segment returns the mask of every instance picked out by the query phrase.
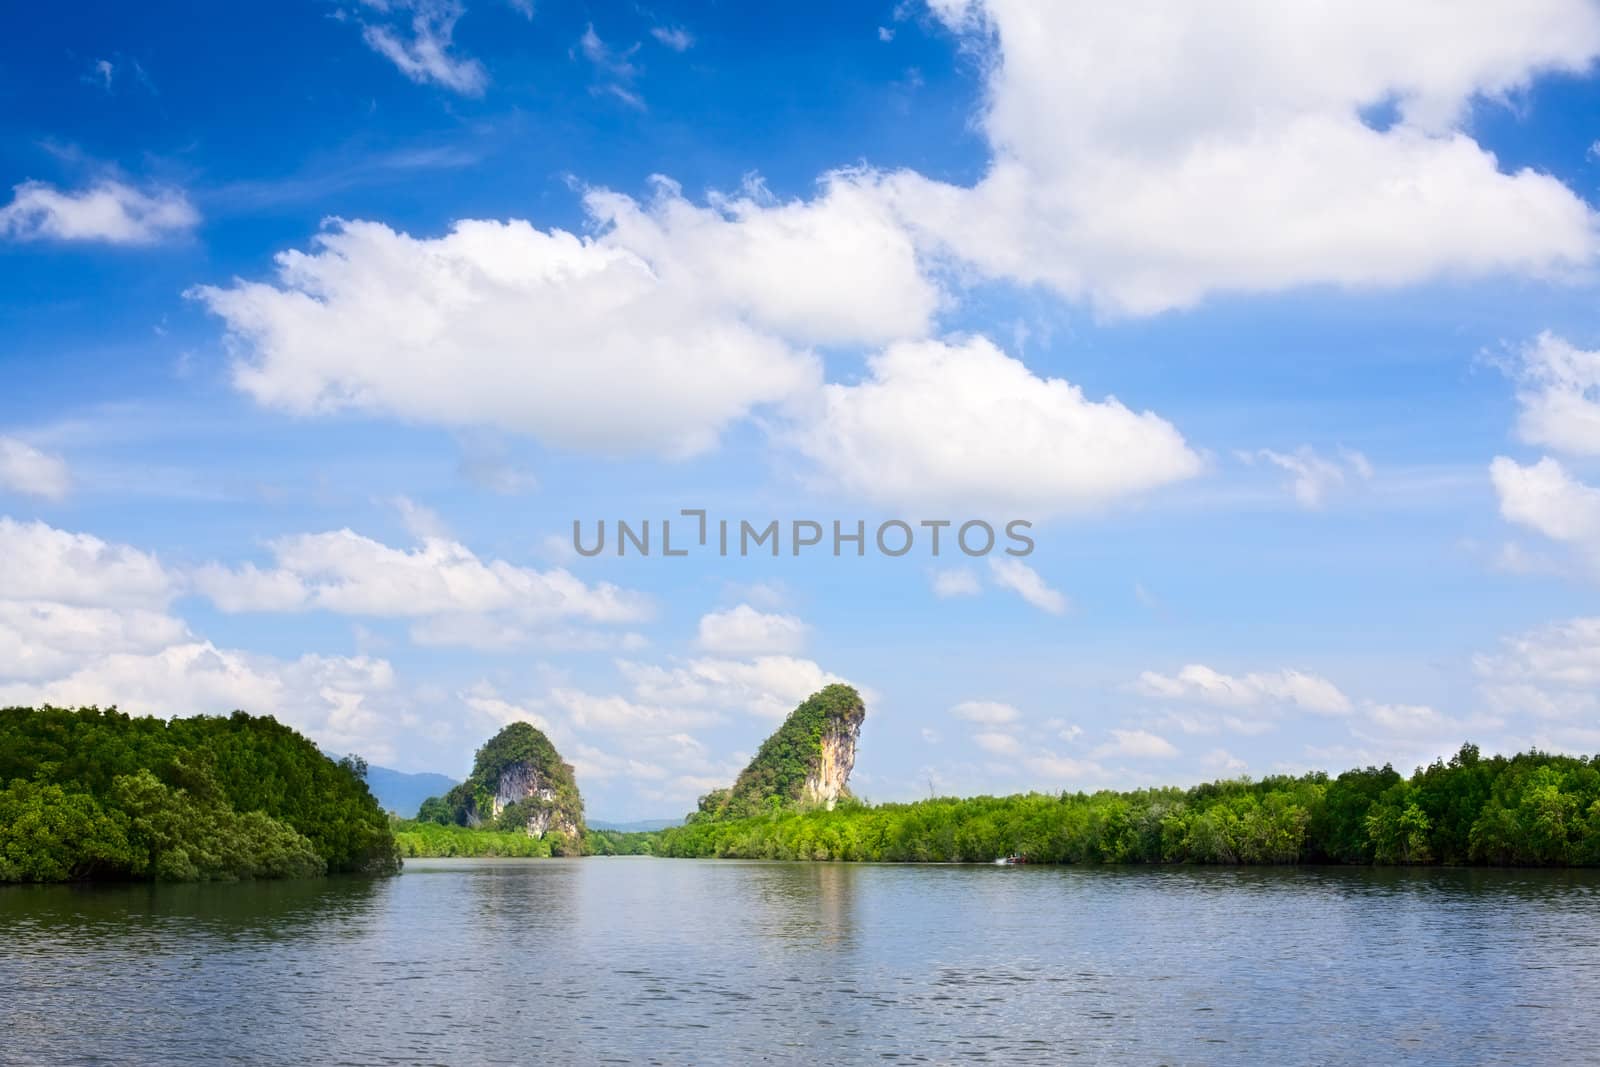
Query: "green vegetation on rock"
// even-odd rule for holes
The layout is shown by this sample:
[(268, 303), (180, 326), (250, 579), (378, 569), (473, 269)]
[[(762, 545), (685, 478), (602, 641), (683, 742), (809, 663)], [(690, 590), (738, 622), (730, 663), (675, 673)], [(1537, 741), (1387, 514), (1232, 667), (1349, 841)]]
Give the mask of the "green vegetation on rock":
[(1406, 778), (1390, 767), (1351, 770), (1332, 778), (1323, 773), (1213, 782), (1193, 787), (927, 800), (908, 804), (841, 804), (835, 810), (775, 811), (765, 816), (728, 820), (703, 819), (656, 833), (619, 835), (608, 846), (615, 851), (671, 856), (763, 859), (928, 862), (985, 862), (1015, 854), (1042, 863), (1161, 863), (1258, 864), (1316, 863), (1559, 866), (1600, 866), (1600, 757), (1577, 758), (1538, 752), (1485, 758), (1469, 743), (1448, 761), (1440, 760)]
[[(432, 797), (422, 803), (415, 823), (491, 830), (540, 838), (550, 837), (549, 848), (556, 856), (580, 849), (585, 832), (583, 806), (571, 764), (564, 763), (554, 746), (542, 732), (524, 721), (506, 726), (477, 751), (472, 775), (442, 797)], [(465, 853), (426, 852), (422, 855), (453, 855)], [(471, 853), (496, 856), (502, 852)]]
[(399, 869), (399, 857), (387, 820), (363, 782), (365, 767), (359, 759), (331, 760), (302, 735), (272, 719), (245, 714), (166, 720), (105, 709), (0, 708), (0, 881), (58, 881), (84, 879), (219, 880), (305, 876), (331, 872), (389, 873)]
[[(850, 795), (845, 783), (854, 760), (856, 738), (866, 712), (860, 694), (849, 685), (831, 683), (799, 705), (761, 747), (730, 789), (716, 790), (702, 797), (689, 821), (712, 821), (746, 818), (754, 815), (815, 804), (826, 806)], [(820, 796), (807, 796), (808, 787), (822, 787)]]

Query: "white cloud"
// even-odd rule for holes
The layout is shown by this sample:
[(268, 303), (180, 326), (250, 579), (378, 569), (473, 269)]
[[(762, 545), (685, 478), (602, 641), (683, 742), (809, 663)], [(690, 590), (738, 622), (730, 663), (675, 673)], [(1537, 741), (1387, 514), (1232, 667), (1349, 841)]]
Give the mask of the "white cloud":
[(1245, 708), (1276, 704), (1291, 704), (1315, 713), (1335, 715), (1347, 713), (1351, 708), (1351, 702), (1333, 683), (1319, 676), (1289, 669), (1272, 672), (1258, 672), (1236, 677), (1227, 675), (1200, 664), (1185, 665), (1174, 677), (1148, 671), (1140, 675), (1134, 687), (1145, 695), (1174, 700), (1191, 700), (1224, 707)]
[(1505, 638), (1497, 652), (1475, 656), (1474, 666), (1489, 704), (1496, 711), (1508, 714), (1524, 713), (1547, 719), (1588, 719), (1600, 711), (1600, 617), (1577, 617)]
[[(523, 644), (537, 634), (542, 641), (610, 647), (610, 637), (551, 631), (556, 623), (618, 624), (646, 620), (653, 612), (647, 597), (608, 583), (587, 584), (563, 568), (542, 571), (499, 560), (482, 560), (465, 546), (448, 538), (424, 536), (413, 549), (395, 548), (347, 530), (283, 537), (268, 544), (276, 565), (264, 570), (249, 562), (235, 569), (212, 563), (193, 572), (192, 586), (227, 613), (324, 610), (342, 614), (416, 619), (411, 638), (422, 645), (501, 649)], [(430, 525), (420, 513), (412, 512), (414, 522)]]
[(565, 715), (572, 725), (580, 729), (623, 734), (650, 734), (673, 733), (714, 723), (720, 718), (714, 713), (694, 708), (644, 704), (616, 694), (597, 695), (574, 689), (558, 688), (549, 693), (549, 703)]
[(64, 499), (71, 487), (71, 477), (67, 464), (58, 456), (43, 452), (16, 438), (0, 435), (0, 489), (40, 496), (52, 500)]
[(683, 665), (665, 666), (620, 660), (617, 667), (632, 686), (635, 697), (644, 702), (678, 705), (691, 704), (737, 710), (761, 718), (779, 721), (805, 699), (827, 685), (845, 680), (823, 669), (813, 661), (789, 656), (769, 655), (746, 661), (714, 658), (694, 659)]
[(1521, 440), (1570, 454), (1590, 456), (1600, 454), (1600, 351), (1580, 350), (1562, 338), (1546, 331), (1521, 351), (1517, 369), (1519, 413), (1517, 428)]
[(276, 717), (336, 752), (359, 751), (375, 760), (392, 759), (398, 734), (413, 727), (438, 731), (441, 721), (425, 722), (407, 710), (405, 697), (396, 692), (393, 668), (383, 659), (308, 654), (291, 660), (220, 647), (193, 634), (185, 623), (164, 609), (183, 588), (182, 578), (166, 569), (154, 555), (88, 535), (0, 517), (0, 704), (115, 705), (127, 713), (158, 716), (223, 714), (235, 709)]
[(201, 217), (181, 191), (157, 187), (144, 192), (116, 180), (104, 180), (79, 191), (62, 191), (46, 183), (31, 181), (15, 186), (12, 202), (0, 208), (0, 235), (20, 240), (48, 240), (94, 242), (128, 245), (149, 245), (188, 232), (198, 224)]
[[(1115, 313), (1149, 313), (1190, 305), (1212, 292), (1261, 292), (1309, 284), (1400, 285), (1440, 276), (1558, 272), (1590, 262), (1596, 248), (1594, 216), (1582, 200), (1555, 178), (1526, 169), (1509, 173), (1465, 131), (1473, 102), (1505, 97), (1544, 73), (1586, 71), (1600, 49), (1600, 10), (1586, 0), (1417, 0), (1400, 20), (1383, 0), (1306, 6), (1258, 0), (1220, 7), (1145, 0), (1114, 6), (1011, 0), (966, 3), (937, 0), (934, 12), (976, 49), (991, 46), (982, 127), (993, 151), (989, 173), (971, 190), (903, 173), (887, 179), (886, 190), (930, 239), (990, 274), (1046, 285)], [(1392, 105), (1395, 121), (1383, 130), (1363, 121), (1364, 111)]]
[(0, 517), (0, 598), (23, 601), (29, 600), (98, 607), (162, 609), (177, 591), (177, 580), (154, 556), (125, 545), (108, 543), (92, 535), (62, 531), (41, 522), (22, 523), (7, 517)]
[(631, 59), (640, 47), (637, 43), (624, 50), (613, 49), (602, 40), (590, 23), (578, 43), (579, 51), (603, 79), (591, 92), (609, 94), (637, 109), (644, 110), (644, 101), (630, 86), (638, 72)]
[(1162, 759), (1177, 757), (1179, 750), (1164, 738), (1144, 730), (1112, 729), (1112, 741), (1096, 748), (1093, 753), (1097, 759), (1114, 756)]
[(1059, 615), (1064, 613), (1068, 606), (1067, 598), (1063, 594), (1049, 586), (1039, 574), (1030, 567), (1016, 559), (999, 559), (991, 557), (989, 563), (992, 577), (997, 585), (1012, 590), (1030, 604), (1050, 614)]
[(1072, 782), (1086, 779), (1093, 780), (1105, 778), (1105, 771), (1100, 765), (1092, 761), (1063, 757), (1047, 750), (1023, 758), (1022, 763), (1031, 773), (1045, 778)]
[(290, 662), (221, 648), (205, 641), (189, 641), (150, 652), (110, 652), (64, 676), (45, 682), (0, 684), (0, 704), (113, 705), (130, 714), (167, 716), (226, 713), (235, 709), (270, 715), (313, 736), (320, 744), (335, 751), (361, 751), (371, 759), (391, 759), (394, 723), (368, 701), (394, 688), (393, 668), (384, 660), (306, 655)]
[(433, 83), (465, 96), (481, 96), (490, 80), (479, 60), (452, 55), (454, 26), (465, 10), (457, 0), (362, 0), (368, 7), (380, 13), (410, 14), (409, 33), (392, 25), (370, 23), (363, 26), (363, 38), (369, 47), (392, 62), (408, 79), (419, 84)]
[(1370, 707), (1367, 712), (1368, 717), (1375, 726), (1392, 735), (1432, 735), (1449, 734), (1456, 729), (1457, 724), (1430, 706), (1410, 704), (1378, 704)]
[(505, 699), (490, 685), (481, 682), (460, 693), (460, 698), (463, 704), (483, 719), (495, 731), (515, 722), (527, 722), (548, 735), (554, 732), (554, 727), (548, 719), (538, 712)]
[(674, 27), (656, 26), (651, 29), (651, 35), (660, 43), (673, 51), (681, 53), (687, 51), (694, 43), (694, 37), (686, 30), (680, 27)]
[(1249, 464), (1261, 460), (1292, 475), (1290, 486), (1296, 501), (1304, 508), (1314, 510), (1322, 507), (1330, 493), (1345, 486), (1350, 475), (1364, 481), (1373, 477), (1372, 465), (1362, 453), (1343, 449), (1338, 460), (1329, 459), (1320, 455), (1309, 446), (1303, 446), (1292, 453), (1283, 453), (1264, 448), (1253, 453), (1241, 453), (1240, 458)]
[(746, 602), (726, 611), (706, 613), (699, 621), (697, 644), (707, 651), (728, 654), (775, 653), (791, 653), (799, 651), (805, 644), (808, 628), (802, 620), (792, 615), (759, 612)]
[(1201, 757), (1201, 765), (1218, 773), (1234, 774), (1243, 771), (1247, 768), (1247, 763), (1243, 760), (1238, 758), (1224, 748), (1214, 748)]
[(48, 601), (0, 599), (0, 678), (23, 679), (48, 678), (70, 672), (106, 653), (148, 652), (185, 640), (189, 635), (183, 622), (162, 612), (138, 608), (110, 608), (63, 604)]
[(645, 203), (605, 190), (590, 191), (585, 202), (594, 221), (610, 228), (603, 239), (607, 246), (627, 249), (676, 282), (690, 282), (705, 300), (799, 343), (880, 343), (925, 333), (944, 298), (918, 263), (915, 244), (873, 190), (868, 176), (850, 170), (824, 174), (816, 198), (777, 202), (758, 181), (750, 181), (737, 197), (713, 193), (704, 207), (685, 200), (676, 182), (657, 176), (654, 197)]
[(1016, 756), (1021, 754), (1023, 750), (1021, 742), (1015, 737), (1009, 734), (998, 732), (981, 732), (973, 735), (973, 741), (982, 749), (990, 754), (1002, 756)]
[(86, 83), (96, 85), (108, 93), (111, 91), (116, 71), (115, 64), (108, 60), (100, 59), (92, 63), (88, 72), (84, 74), (80, 79)]
[(201, 286), (192, 293), (225, 321), (237, 353), (234, 383), (261, 404), (301, 414), (354, 409), (455, 426), (486, 426), (535, 435), (550, 444), (612, 455), (657, 452), (677, 457), (710, 450), (726, 426), (759, 408), (813, 393), (821, 377), (816, 357), (794, 346), (815, 341), (876, 340), (925, 327), (938, 298), (886, 211), (845, 176), (832, 176), (814, 201), (770, 205), (747, 197), (714, 199), (710, 208), (691, 205), (665, 180), (647, 205), (606, 191), (591, 191), (584, 201), (600, 235), (586, 239), (561, 230), (541, 231), (522, 221), (461, 221), (443, 238), (414, 238), (377, 223), (336, 221), (316, 239), (313, 251), (281, 253), (276, 284), (239, 281), (227, 288)]
[(937, 598), (946, 599), (961, 596), (974, 596), (982, 592), (976, 573), (969, 568), (950, 568), (936, 571), (932, 577), (932, 587)]
[(1574, 479), (1557, 460), (1546, 457), (1531, 465), (1523, 466), (1506, 457), (1498, 457), (1490, 464), (1490, 475), (1499, 499), (1501, 513), (1507, 520), (1529, 527), (1554, 540), (1572, 544), (1589, 553), (1600, 555), (1600, 490)]
[(899, 342), (869, 359), (870, 378), (857, 385), (826, 385), (821, 411), (796, 433), (795, 442), (829, 478), (848, 490), (885, 503), (957, 506), (969, 514), (1000, 512), (1032, 518), (1099, 507), (1118, 499), (1198, 474), (1202, 463), (1173, 426), (1151, 412), (1135, 413), (1113, 398), (1094, 402), (1065, 380), (1040, 378), (982, 337), (962, 341)]
[(1021, 713), (1014, 707), (1005, 703), (989, 701), (966, 701), (953, 706), (949, 713), (958, 718), (973, 722), (991, 725), (996, 725), (1017, 722), (1021, 717)]

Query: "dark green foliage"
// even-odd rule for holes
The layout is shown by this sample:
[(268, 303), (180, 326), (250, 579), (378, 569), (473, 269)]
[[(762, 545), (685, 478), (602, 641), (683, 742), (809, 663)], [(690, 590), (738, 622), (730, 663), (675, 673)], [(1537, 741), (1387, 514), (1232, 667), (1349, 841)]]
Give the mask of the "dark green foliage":
[(801, 801), (804, 783), (818, 761), (824, 736), (831, 732), (849, 731), (852, 735), (866, 713), (860, 695), (849, 685), (833, 684), (823, 688), (797, 707), (764, 743), (730, 789), (713, 791), (700, 799), (697, 812), (690, 816), (690, 821), (743, 818), (794, 806)]
[(1277, 864), (1307, 862), (1406, 864), (1600, 865), (1600, 758), (1576, 758), (1536, 752), (1486, 759), (1470, 744), (1452, 758), (1418, 770), (1407, 780), (1388, 767), (1350, 771), (1331, 780), (1324, 773), (1209, 783), (1186, 790), (1176, 788), (930, 800), (909, 804), (841, 804), (834, 812), (781, 810), (742, 819), (699, 819), (681, 827), (645, 834), (619, 834), (604, 841), (608, 850), (671, 856), (919, 862), (982, 862), (1017, 853), (1032, 862)]
[(336, 764), (300, 734), (272, 719), (236, 712), (231, 716), (165, 720), (91, 708), (71, 709), (0, 708), (0, 881), (53, 881), (81, 878), (139, 878), (186, 880), (303, 876), (328, 871), (393, 872), (399, 860), (387, 821), (361, 779), (365, 764), (352, 757)]
[[(482, 827), (505, 833), (525, 832), (531, 819), (548, 814), (550, 827), (567, 826), (575, 829), (578, 840), (585, 834), (583, 807), (572, 766), (564, 762), (545, 734), (525, 721), (509, 724), (480, 748), (476, 755), (473, 774), (442, 797), (430, 797), (421, 804), (416, 822), (445, 826)], [(541, 789), (550, 796), (532, 796), (508, 804), (493, 816), (493, 801), (504, 775), (520, 767), (532, 768)], [(554, 844), (556, 856), (564, 854), (562, 850), (579, 847), (563, 840)], [(421, 854), (466, 854), (453, 852)], [(493, 852), (484, 855), (502, 855), (507, 853)]]

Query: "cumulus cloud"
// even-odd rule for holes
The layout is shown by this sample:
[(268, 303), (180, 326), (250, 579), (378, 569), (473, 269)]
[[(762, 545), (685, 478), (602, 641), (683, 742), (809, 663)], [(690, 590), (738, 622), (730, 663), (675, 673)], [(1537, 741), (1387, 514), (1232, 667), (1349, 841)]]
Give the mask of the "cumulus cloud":
[(1569, 720), (1594, 716), (1600, 707), (1600, 617), (1576, 617), (1504, 638), (1498, 650), (1475, 657), (1474, 666), (1487, 701), (1493, 710), (1509, 714), (1526, 713), (1542, 718)]
[(1410, 736), (1421, 735), (1449, 735), (1457, 729), (1456, 723), (1430, 706), (1413, 704), (1378, 704), (1370, 707), (1366, 713), (1373, 724), (1389, 734)]
[(993, 755), (1006, 756), (1020, 755), (1023, 749), (1021, 742), (1011, 734), (993, 731), (974, 733), (972, 740), (983, 750)]
[(265, 570), (250, 562), (235, 568), (210, 563), (192, 574), (193, 587), (227, 612), (277, 612), (324, 610), (342, 614), (417, 619), (413, 637), (423, 644), (502, 648), (525, 641), (533, 628), (564, 622), (612, 624), (640, 621), (650, 617), (653, 607), (645, 596), (607, 583), (588, 584), (562, 568), (541, 571), (500, 560), (483, 560), (461, 543), (442, 537), (424, 535), (414, 549), (394, 548), (346, 529), (322, 533), (294, 535), (269, 542), (275, 565)]
[[(1143, 1), (1117, 6), (1013, 0), (937, 0), (933, 10), (971, 46), (990, 51), (982, 128), (993, 152), (987, 175), (972, 189), (904, 173), (887, 178), (886, 189), (929, 240), (992, 275), (1047, 285), (1113, 313), (1141, 314), (1188, 306), (1214, 291), (1263, 292), (1310, 284), (1399, 285), (1439, 276), (1559, 272), (1590, 262), (1596, 247), (1595, 217), (1581, 198), (1551, 176), (1524, 169), (1509, 173), (1465, 131), (1471, 104), (1522, 89), (1541, 73), (1585, 71), (1600, 51), (1600, 11), (1585, 0), (1428, 0), (1410, 5), (1403, 20), (1379, 0), (1311, 6), (1254, 1), (1225, 7)], [(1391, 108), (1393, 123), (1368, 122), (1372, 108)]]
[(800, 346), (819, 341), (875, 341), (924, 326), (939, 297), (887, 213), (846, 176), (832, 176), (813, 201), (768, 204), (746, 195), (694, 206), (664, 180), (647, 204), (598, 189), (584, 199), (599, 236), (582, 238), (563, 230), (540, 231), (524, 221), (461, 220), (443, 238), (415, 238), (372, 222), (333, 222), (309, 251), (280, 254), (276, 281), (198, 287), (192, 294), (224, 320), (237, 351), (235, 385), (263, 405), (302, 414), (356, 409), (452, 426), (489, 426), (533, 435), (551, 444), (612, 455), (653, 452), (682, 457), (711, 449), (726, 426), (755, 409), (810, 394), (820, 382), (819, 363)]
[(805, 644), (808, 626), (794, 615), (761, 612), (745, 603), (725, 611), (708, 613), (699, 620), (697, 644), (707, 651), (729, 654), (774, 653), (790, 653), (799, 651)]
[(612, 733), (647, 734), (672, 733), (717, 722), (719, 718), (715, 713), (697, 708), (677, 706), (650, 705), (615, 694), (596, 695), (581, 690), (560, 688), (550, 692), (549, 702), (580, 729)]
[(1514, 372), (1518, 380), (1518, 435), (1526, 442), (1573, 455), (1600, 456), (1600, 352), (1579, 349), (1562, 338), (1547, 331), (1523, 348)]
[(119, 181), (105, 180), (77, 191), (65, 191), (43, 182), (31, 181), (15, 186), (12, 201), (0, 209), (0, 236), (21, 240), (54, 240), (72, 242), (99, 242), (123, 245), (150, 245), (188, 232), (198, 224), (201, 218), (182, 191), (166, 188), (138, 189)]
[(650, 703), (674, 705), (694, 705), (733, 710), (768, 720), (780, 720), (805, 699), (826, 685), (846, 681), (813, 661), (790, 656), (773, 655), (741, 660), (706, 657), (670, 665), (650, 664), (633, 661), (618, 661), (618, 669), (631, 685), (635, 698)]
[(165, 613), (148, 609), (93, 607), (38, 600), (18, 600), (0, 599), (0, 678), (36, 679), (60, 676), (104, 654), (151, 652), (189, 637), (185, 623)]
[(93, 607), (163, 608), (178, 591), (179, 581), (155, 556), (126, 545), (108, 543), (93, 535), (60, 530), (41, 522), (22, 523), (8, 517), (0, 517), (0, 597), (12, 600), (44, 601)]
[(334, 751), (360, 751), (377, 760), (392, 757), (393, 722), (373, 702), (394, 687), (393, 668), (384, 660), (310, 655), (287, 661), (217, 647), (210, 642), (190, 640), (151, 652), (111, 652), (100, 656), (66, 676), (43, 682), (0, 684), (0, 704), (113, 705), (132, 714), (165, 716), (225, 713), (236, 708), (269, 715), (306, 732)]
[(370, 10), (381, 15), (410, 16), (406, 26), (373, 21), (363, 26), (363, 39), (370, 48), (387, 59), (409, 79), (418, 84), (435, 84), (465, 96), (481, 96), (488, 84), (488, 75), (480, 61), (452, 54), (455, 25), (464, 12), (464, 6), (455, 0), (362, 0)]
[(1061, 593), (1048, 585), (1038, 573), (1027, 565), (1016, 559), (1001, 559), (990, 557), (989, 564), (992, 577), (996, 584), (1014, 592), (1031, 605), (1050, 614), (1059, 615), (1064, 613), (1068, 606), (1067, 598)]
[(1227, 750), (1222, 748), (1214, 748), (1201, 757), (1201, 764), (1214, 772), (1228, 774), (1233, 774), (1244, 771), (1248, 766), (1245, 761), (1235, 756)]
[(1146, 730), (1112, 729), (1110, 733), (1112, 740), (1096, 748), (1092, 754), (1097, 758), (1113, 757), (1117, 756), (1146, 759), (1165, 759), (1179, 756), (1179, 750), (1167, 740)]
[(67, 464), (58, 456), (43, 452), (16, 438), (0, 435), (0, 489), (40, 496), (52, 500), (64, 499), (71, 487), (71, 476)]
[(1102, 507), (1115, 500), (1191, 477), (1201, 470), (1201, 461), (1171, 424), (1151, 412), (1133, 412), (1114, 398), (1094, 402), (1068, 381), (1040, 377), (982, 337), (959, 341), (898, 342), (869, 359), (870, 378), (857, 385), (826, 385), (820, 413), (797, 433), (796, 442), (829, 480), (852, 492), (883, 503), (958, 506), (970, 513), (1025, 513), (1029, 518)]
[(1559, 461), (1547, 456), (1530, 465), (1522, 465), (1506, 457), (1497, 457), (1490, 465), (1491, 480), (1498, 496), (1501, 514), (1508, 520), (1533, 529), (1553, 540), (1567, 543), (1600, 560), (1600, 491), (1574, 478)]
[(1021, 717), (1020, 711), (1011, 705), (999, 702), (987, 701), (965, 701), (950, 708), (950, 714), (958, 718), (977, 723), (992, 725), (1012, 723), (1018, 721)]
[(1189, 664), (1171, 676), (1149, 671), (1142, 673), (1135, 684), (1136, 691), (1161, 699), (1194, 701), (1221, 707), (1246, 708), (1275, 704), (1292, 705), (1318, 714), (1339, 715), (1351, 711), (1351, 701), (1333, 683), (1319, 676), (1291, 669), (1231, 676), (1200, 664)]

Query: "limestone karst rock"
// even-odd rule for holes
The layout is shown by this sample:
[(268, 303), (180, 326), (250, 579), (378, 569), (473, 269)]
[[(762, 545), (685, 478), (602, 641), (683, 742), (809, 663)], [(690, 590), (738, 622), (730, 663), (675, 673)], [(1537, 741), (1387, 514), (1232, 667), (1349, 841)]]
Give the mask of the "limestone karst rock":
[(696, 818), (738, 818), (786, 807), (832, 807), (839, 798), (849, 796), (848, 779), (854, 763), (858, 736), (866, 711), (858, 691), (845, 684), (832, 684), (812, 695), (792, 712), (782, 725), (767, 739), (730, 789), (717, 790), (701, 798)]
[(572, 766), (564, 762), (551, 742), (540, 730), (525, 722), (516, 722), (503, 729), (478, 750), (472, 775), (443, 798), (451, 821), (471, 827), (484, 826), (502, 830), (522, 830), (537, 838), (556, 831), (574, 843), (585, 834), (583, 807)]

